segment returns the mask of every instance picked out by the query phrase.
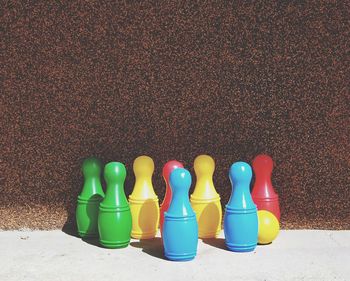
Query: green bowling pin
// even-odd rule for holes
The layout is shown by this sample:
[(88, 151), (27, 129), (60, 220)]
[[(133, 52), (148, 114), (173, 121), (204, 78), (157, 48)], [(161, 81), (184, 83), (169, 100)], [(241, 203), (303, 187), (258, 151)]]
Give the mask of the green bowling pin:
[(101, 171), (101, 163), (98, 159), (94, 158), (87, 158), (83, 163), (82, 170), (84, 177), (84, 183), (82, 191), (77, 200), (76, 217), (77, 226), (79, 235), (83, 238), (96, 237), (98, 236), (98, 223), (99, 203), (103, 200), (104, 194), (101, 183), (100, 179)]
[(100, 244), (107, 248), (122, 248), (129, 245), (132, 226), (132, 221), (130, 209), (124, 190), (124, 183), (126, 176), (126, 168), (121, 162), (110, 162), (105, 166), (104, 173), (104, 177), (107, 184), (106, 195), (104, 199), (100, 204), (98, 222), (98, 226), (100, 237)]

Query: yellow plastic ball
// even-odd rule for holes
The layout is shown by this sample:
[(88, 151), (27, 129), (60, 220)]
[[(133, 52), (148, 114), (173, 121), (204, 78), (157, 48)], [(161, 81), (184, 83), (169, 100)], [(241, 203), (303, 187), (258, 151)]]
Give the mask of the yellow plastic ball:
[(258, 213), (258, 243), (261, 244), (268, 244), (272, 242), (277, 236), (279, 232), (280, 229), (279, 222), (275, 215), (268, 211), (264, 210), (259, 210)]

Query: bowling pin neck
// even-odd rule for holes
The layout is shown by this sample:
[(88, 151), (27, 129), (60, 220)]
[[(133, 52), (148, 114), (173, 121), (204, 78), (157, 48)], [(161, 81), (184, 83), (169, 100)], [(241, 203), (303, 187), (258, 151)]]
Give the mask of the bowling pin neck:
[(211, 177), (199, 177), (197, 180), (193, 194), (191, 196), (192, 199), (202, 200), (206, 200), (215, 199), (219, 197), (219, 194), (216, 192), (213, 181)]
[(172, 194), (172, 199), (169, 207), (167, 211), (167, 215), (177, 217), (194, 216), (195, 214), (190, 204), (188, 196), (188, 191), (184, 190), (178, 190), (178, 191)]
[(254, 185), (256, 185), (256, 184), (260, 186), (260, 185), (264, 185), (272, 187), (271, 177), (271, 173), (256, 173), (255, 176), (255, 181)]
[(274, 190), (271, 179), (273, 167), (273, 161), (269, 156), (265, 155), (258, 155), (253, 162), (253, 166), (255, 174), (255, 180), (253, 188), (252, 193), (253, 198), (274, 198), (278, 197)]
[(254, 170), (255, 178), (255, 182), (266, 183), (272, 185), (271, 182), (272, 170), (268, 170), (264, 171), (260, 170)]
[(156, 195), (153, 187), (152, 180), (150, 177), (137, 177), (136, 180), (134, 188), (132, 193), (130, 196), (130, 198), (138, 200), (154, 198), (157, 198), (157, 195)]
[(122, 207), (128, 205), (127, 199), (124, 190), (123, 185), (122, 183), (114, 182), (115, 183), (110, 183), (107, 187), (105, 199), (103, 201), (103, 205), (104, 205), (112, 207)]
[(164, 204), (164, 207), (169, 206), (172, 196), (172, 192), (170, 186), (170, 176), (171, 172), (178, 168), (183, 168), (183, 164), (175, 160), (170, 160), (164, 165), (162, 174), (163, 176), (164, 181), (166, 185), (165, 195), (162, 203), (162, 207)]
[(166, 187), (165, 194), (162, 204), (163, 205), (167, 200), (169, 203), (172, 197), (172, 192), (168, 181), (166, 181)]
[(249, 188), (249, 184), (245, 183), (238, 183), (234, 185), (230, 199), (227, 205), (229, 208), (236, 209), (249, 209), (256, 208), (256, 207), (252, 199)]
[(178, 168), (173, 171), (170, 176), (170, 184), (172, 192), (172, 199), (168, 210), (166, 214), (169, 216), (179, 217), (190, 216), (194, 216), (195, 214), (191, 207), (188, 194), (192, 181), (191, 175), (188, 170), (182, 168)]
[(101, 183), (99, 177), (87, 177), (84, 182), (83, 188), (81, 193), (80, 196), (86, 198), (96, 194), (98, 194), (102, 196), (104, 196), (104, 194)]
[(278, 196), (274, 189), (272, 185), (271, 178), (269, 177), (266, 177), (262, 178), (256, 178), (253, 188), (252, 192), (252, 196), (256, 198), (273, 198)]

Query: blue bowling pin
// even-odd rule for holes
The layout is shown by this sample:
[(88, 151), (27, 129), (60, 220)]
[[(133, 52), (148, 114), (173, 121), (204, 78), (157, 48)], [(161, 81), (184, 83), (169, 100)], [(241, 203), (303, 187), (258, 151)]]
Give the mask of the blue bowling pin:
[(232, 186), (232, 191), (230, 199), (226, 207), (224, 219), (224, 229), (226, 245), (229, 250), (237, 252), (247, 252), (252, 251), (256, 248), (258, 233), (258, 224), (257, 209), (252, 199), (250, 192), (250, 184), (252, 176), (252, 170), (249, 164), (242, 162), (235, 162), (230, 168), (229, 175)]
[(198, 226), (195, 214), (190, 204), (189, 195), (188, 195), (192, 180), (191, 175), (187, 169), (179, 168), (173, 171), (170, 176), (170, 186), (172, 190), (172, 197), (169, 208), (164, 214), (163, 236), (164, 254), (167, 259), (175, 261), (184, 261), (191, 260), (196, 256), (198, 240)]

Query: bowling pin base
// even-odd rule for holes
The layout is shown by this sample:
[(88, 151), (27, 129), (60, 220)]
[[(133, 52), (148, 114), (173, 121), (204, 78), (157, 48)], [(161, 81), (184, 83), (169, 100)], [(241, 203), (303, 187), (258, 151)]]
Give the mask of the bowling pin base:
[(174, 261), (189, 261), (194, 259), (196, 255), (196, 253), (193, 253), (180, 255), (168, 253), (166, 255), (165, 253), (165, 257), (169, 260)]
[(135, 239), (151, 239), (155, 237), (157, 233), (157, 231), (153, 232), (147, 233), (143, 233), (131, 232), (131, 237)]
[(113, 249), (120, 248), (124, 248), (128, 246), (130, 241), (129, 240), (117, 242), (106, 241), (104, 240), (100, 240), (100, 243), (103, 247)]
[(135, 239), (151, 239), (155, 237), (157, 233), (158, 229), (159, 219), (159, 213), (158, 198), (152, 198), (144, 200), (136, 199), (130, 195), (129, 198), (130, 208), (132, 216), (132, 226), (131, 237)]
[(257, 244), (238, 245), (226, 243), (228, 250), (235, 252), (250, 252), (254, 250), (256, 248)]
[(269, 245), (273, 243), (272, 242), (262, 243), (258, 242), (258, 245), (263, 245), (261, 246), (265, 245)]
[(167, 259), (174, 261), (187, 261), (191, 260), (195, 257), (197, 252), (198, 238), (198, 226), (196, 220), (196, 218), (194, 214), (188, 217), (177, 217), (169, 215), (165, 211), (165, 219), (164, 223), (162, 236), (164, 248), (164, 254)]
[(99, 210), (99, 205), (103, 198), (99, 195), (94, 195), (89, 198), (85, 198), (79, 195), (77, 200), (76, 217), (78, 235), (82, 238), (93, 238), (98, 237), (98, 225), (97, 221)]

